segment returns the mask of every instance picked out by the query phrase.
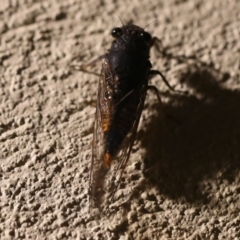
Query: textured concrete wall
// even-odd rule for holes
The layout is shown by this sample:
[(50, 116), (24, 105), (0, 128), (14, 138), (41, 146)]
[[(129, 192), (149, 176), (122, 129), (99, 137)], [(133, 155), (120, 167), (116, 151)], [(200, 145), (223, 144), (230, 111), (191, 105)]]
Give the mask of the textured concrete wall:
[[(240, 69), (240, 5), (238, 0), (196, 1), (179, 0), (143, 1), (100, 1), (90, 0), (86, 1), (68, 0), (56, 1), (50, 0), (38, 1), (2, 0), (0, 6), (0, 224), (0, 239), (190, 239), (209, 239), (236, 240), (240, 238), (240, 201), (239, 197), (240, 187)], [(122, 25), (116, 14), (120, 16), (124, 23), (132, 22), (143, 27), (157, 19), (158, 21), (149, 25), (146, 30), (160, 38), (170, 57), (163, 57), (153, 48), (151, 52), (151, 61), (154, 69), (159, 69), (176, 89), (189, 91), (187, 95), (170, 92), (158, 76), (150, 81), (160, 89), (166, 113), (178, 119), (181, 123), (177, 124), (167, 118), (163, 120), (156, 97), (153, 93), (148, 94), (133, 149), (118, 192), (111, 208), (112, 214), (98, 218), (90, 217), (88, 213), (88, 182), (91, 157), (91, 145), (98, 77), (82, 72), (72, 71), (69, 66), (72, 63), (83, 63), (94, 57), (105, 53), (110, 46), (112, 39), (109, 33), (113, 27)], [(100, 72), (101, 62), (92, 71)], [(126, 205), (122, 203), (130, 197)], [(182, 54), (189, 58), (180, 58)]]

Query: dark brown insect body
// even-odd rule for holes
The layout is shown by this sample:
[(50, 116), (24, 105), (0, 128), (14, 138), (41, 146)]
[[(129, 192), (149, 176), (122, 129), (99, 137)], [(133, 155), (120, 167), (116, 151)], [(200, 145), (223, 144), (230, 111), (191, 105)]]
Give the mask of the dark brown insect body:
[(151, 39), (150, 35), (137, 26), (132, 25), (121, 28), (114, 29), (113, 35), (117, 37), (115, 41), (113, 41), (111, 48), (106, 56), (104, 60), (103, 72), (106, 83), (107, 86), (102, 86), (105, 90), (103, 97), (100, 101), (100, 107), (103, 111), (102, 120), (103, 118), (103, 126), (105, 146), (104, 153), (104, 161), (106, 165), (110, 166), (112, 160), (118, 152), (123, 142), (136, 120), (138, 114), (138, 109), (141, 99), (145, 97), (148, 81), (149, 71), (151, 67), (151, 64), (149, 60), (149, 44)]
[(148, 86), (148, 81), (151, 74), (160, 74), (166, 84), (166, 80), (159, 71), (151, 70), (151, 64), (149, 60), (150, 49), (156, 39), (151, 37), (151, 35), (143, 29), (134, 25), (128, 25), (120, 28), (113, 29), (112, 35), (115, 39), (112, 43), (110, 50), (103, 56), (102, 70), (99, 83), (97, 104), (96, 117), (94, 129), (93, 148), (90, 178), (90, 194), (92, 205), (96, 207), (100, 207), (111, 199), (115, 193), (123, 170), (129, 158), (132, 147), (145, 100), (147, 89), (151, 88), (156, 91), (156, 87)]

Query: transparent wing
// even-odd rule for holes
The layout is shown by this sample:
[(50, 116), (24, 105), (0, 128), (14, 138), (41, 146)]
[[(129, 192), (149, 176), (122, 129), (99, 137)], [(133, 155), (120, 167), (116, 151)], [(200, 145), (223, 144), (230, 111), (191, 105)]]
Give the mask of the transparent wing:
[[(136, 111), (135, 118), (133, 122), (130, 130), (126, 136), (117, 155), (113, 160), (110, 169), (104, 162), (104, 136), (103, 129), (104, 121), (104, 116), (111, 115), (114, 108), (112, 101), (106, 98), (106, 91), (109, 87), (108, 85), (109, 79), (114, 78), (106, 57), (103, 60), (102, 70), (99, 82), (98, 94), (94, 129), (92, 153), (92, 159), (90, 173), (90, 208), (96, 208), (100, 209), (107, 208), (108, 205), (112, 200), (117, 189), (122, 176), (123, 171), (125, 168), (130, 156), (131, 150), (133, 145), (141, 115), (143, 108), (147, 90), (147, 86), (142, 86), (142, 88), (137, 90), (140, 98), (136, 107)], [(125, 96), (128, 97), (132, 94), (135, 94), (134, 90)]]
[(105, 165), (103, 159), (104, 144), (103, 121), (103, 115), (109, 115), (112, 103), (105, 97), (105, 92), (107, 88), (107, 83), (106, 79), (112, 77), (112, 74), (107, 60), (104, 57), (103, 60), (102, 69), (99, 81), (97, 101), (94, 129), (92, 147), (92, 158), (90, 172), (89, 194), (90, 196), (90, 209), (95, 207), (100, 208), (103, 200), (102, 199), (104, 195), (105, 189), (105, 178), (109, 170)]
[(144, 85), (141, 91), (142, 91), (141, 97), (136, 111), (136, 117), (131, 129), (126, 137), (118, 154), (116, 158), (116, 160), (113, 164), (112, 169), (112, 173), (111, 186), (109, 198), (109, 199), (111, 203), (117, 190), (124, 170), (126, 166), (130, 156), (132, 148), (136, 135), (139, 122), (144, 105), (147, 89)]

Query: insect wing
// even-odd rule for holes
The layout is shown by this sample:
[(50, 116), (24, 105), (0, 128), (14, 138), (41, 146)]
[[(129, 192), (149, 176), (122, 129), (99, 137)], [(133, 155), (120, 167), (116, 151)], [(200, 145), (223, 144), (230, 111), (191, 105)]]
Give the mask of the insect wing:
[[(100, 209), (105, 208), (111, 203), (113, 199), (121, 179), (122, 175), (130, 156), (131, 151), (135, 138), (139, 122), (144, 105), (147, 90), (147, 86), (143, 85), (141, 89), (133, 90), (132, 93), (127, 97), (131, 97), (131, 95), (137, 93), (134, 91), (140, 91), (135, 95), (140, 96), (138, 103), (135, 109), (135, 118), (133, 122), (130, 130), (126, 136), (121, 146), (120, 150), (113, 160), (110, 168), (106, 166), (103, 159), (104, 147), (104, 137), (103, 128), (104, 116), (111, 116), (112, 112), (114, 108), (113, 103), (110, 96), (107, 100), (105, 92), (109, 89), (107, 78), (108, 79), (113, 77), (107, 58), (103, 59), (102, 72), (100, 77), (98, 93), (97, 106), (94, 129), (92, 157), (90, 177), (90, 203), (92, 207), (96, 207)], [(108, 91), (108, 94), (112, 93)]]
[(105, 191), (105, 179), (109, 168), (106, 167), (103, 160), (104, 144), (103, 121), (103, 116), (110, 114), (110, 110), (112, 103), (105, 96), (105, 92), (107, 88), (107, 83), (106, 78), (111, 76), (111, 72), (107, 61), (104, 57), (103, 60), (102, 69), (99, 81), (98, 92), (96, 111), (94, 127), (93, 141), (92, 152), (92, 158), (90, 172), (90, 182), (89, 186), (90, 196), (90, 207), (97, 207), (99, 208), (103, 200), (102, 199)]
[(136, 135), (138, 126), (142, 112), (144, 105), (147, 90), (146, 86), (142, 86), (141, 93), (141, 95), (139, 103), (137, 107), (135, 120), (132, 125), (132, 127), (125, 139), (117, 156), (116, 161), (114, 161), (112, 168), (112, 177), (111, 184), (110, 197), (109, 195), (110, 202), (112, 201), (117, 190), (124, 170), (126, 166), (130, 156), (132, 148)]

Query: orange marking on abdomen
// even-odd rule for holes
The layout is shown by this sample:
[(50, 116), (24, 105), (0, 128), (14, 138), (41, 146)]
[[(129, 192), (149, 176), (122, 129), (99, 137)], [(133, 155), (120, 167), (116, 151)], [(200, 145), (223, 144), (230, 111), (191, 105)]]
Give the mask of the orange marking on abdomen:
[(103, 119), (103, 123), (102, 126), (103, 132), (105, 132), (109, 130), (110, 126), (110, 119), (111, 118), (107, 117)]
[(112, 158), (110, 154), (109, 153), (105, 153), (104, 156), (104, 162), (109, 168), (111, 165), (112, 159), (110, 158)]

